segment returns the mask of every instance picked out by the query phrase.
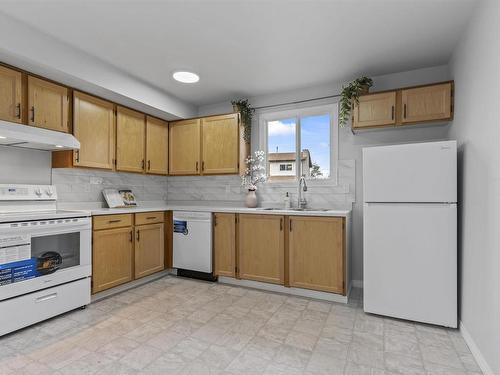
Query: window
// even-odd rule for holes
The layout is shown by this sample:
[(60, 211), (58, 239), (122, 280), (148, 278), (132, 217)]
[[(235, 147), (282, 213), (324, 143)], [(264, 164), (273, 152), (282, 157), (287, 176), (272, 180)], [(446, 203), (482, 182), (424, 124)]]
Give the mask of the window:
[(320, 180), (333, 179), (336, 184), (337, 147), (338, 139), (336, 117), (338, 108), (334, 105), (263, 114), (260, 118), (260, 126), (261, 148), (266, 151), (267, 159), (267, 173), (270, 181), (293, 181), (303, 174), (307, 179)]

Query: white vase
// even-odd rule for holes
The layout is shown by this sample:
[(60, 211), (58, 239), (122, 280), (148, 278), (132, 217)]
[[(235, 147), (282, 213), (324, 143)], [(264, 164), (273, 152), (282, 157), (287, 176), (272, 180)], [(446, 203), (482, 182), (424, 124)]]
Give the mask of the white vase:
[(250, 208), (254, 208), (257, 207), (257, 198), (255, 190), (249, 190), (247, 194), (245, 199), (245, 203), (246, 207)]

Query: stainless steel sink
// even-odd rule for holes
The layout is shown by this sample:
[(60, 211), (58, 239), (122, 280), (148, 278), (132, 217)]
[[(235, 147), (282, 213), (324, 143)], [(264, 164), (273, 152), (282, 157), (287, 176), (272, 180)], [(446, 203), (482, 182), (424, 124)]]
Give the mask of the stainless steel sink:
[(318, 211), (323, 212), (330, 211), (330, 209), (320, 208), (287, 208), (289, 209), (281, 208), (270, 207), (266, 208), (260, 208), (261, 210), (270, 211), (288, 211), (305, 212)]

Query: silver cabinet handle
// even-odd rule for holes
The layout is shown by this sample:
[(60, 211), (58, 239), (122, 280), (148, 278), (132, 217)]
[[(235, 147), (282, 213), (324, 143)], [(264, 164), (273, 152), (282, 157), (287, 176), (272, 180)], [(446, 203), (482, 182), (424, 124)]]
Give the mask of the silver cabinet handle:
[(38, 303), (50, 300), (56, 298), (57, 298), (57, 292), (50, 294), (36, 298), (35, 301), (37, 303)]

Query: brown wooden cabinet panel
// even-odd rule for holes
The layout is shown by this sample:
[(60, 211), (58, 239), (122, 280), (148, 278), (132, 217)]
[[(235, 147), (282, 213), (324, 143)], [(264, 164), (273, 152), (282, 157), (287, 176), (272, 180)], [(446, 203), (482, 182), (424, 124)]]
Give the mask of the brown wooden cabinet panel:
[(149, 212), (137, 213), (135, 215), (135, 225), (142, 225), (159, 223), (163, 223), (164, 221), (164, 211), (157, 211), (153, 212)]
[(214, 274), (217, 276), (222, 276), (235, 277), (236, 261), (236, 224), (235, 222), (236, 214), (232, 213), (214, 213), (214, 249), (215, 267)]
[(200, 173), (200, 119), (193, 119), (191, 120), (183, 120), (170, 123), (169, 144), (169, 174), (174, 175), (194, 175)]
[(116, 158), (117, 160), (116, 169), (120, 171), (137, 172), (143, 172), (145, 168), (145, 158), (144, 154), (145, 148), (145, 114), (118, 106), (117, 108), (116, 135)]
[(135, 278), (137, 279), (160, 271), (164, 269), (164, 223), (159, 224), (154, 224), (138, 226), (135, 227)]
[(73, 124), (74, 134), (80, 143), (80, 149), (74, 152), (74, 157), (73, 164), (77, 166), (110, 169), (114, 169), (114, 145), (115, 121), (114, 104), (79, 92), (75, 92), (73, 113), (74, 119)]
[(410, 123), (441, 120), (448, 120), (452, 118), (452, 82), (446, 83), (406, 89), (403, 89), (401, 93), (402, 109), (402, 124)]
[(29, 107), (28, 123), (31, 125), (57, 131), (66, 132), (70, 131), (68, 118), (69, 106), (69, 90), (65, 87), (34, 77), (28, 75), (28, 109)]
[(359, 104), (354, 104), (353, 115), (353, 128), (366, 128), (391, 125), (396, 125), (396, 91), (390, 91), (392, 92), (387, 92), (364, 95), (359, 98)]
[(1, 66), (0, 67), (0, 119), (2, 120), (20, 123), (22, 122), (22, 113), (23, 109), (22, 102), (22, 73), (18, 71)]
[(148, 116), (147, 115), (146, 124), (146, 173), (165, 175), (168, 173), (168, 123), (164, 121)]
[(92, 278), (92, 293), (96, 293), (127, 282), (133, 280), (133, 231), (132, 227), (125, 227), (127, 228), (111, 229), (93, 232)]
[(239, 254), (239, 278), (277, 284), (284, 284), (284, 217), (276, 215), (265, 215), (243, 214), (239, 216), (239, 244), (238, 248)]
[(132, 214), (114, 214), (112, 215), (101, 215), (93, 217), (93, 230), (110, 229), (115, 228), (133, 226), (133, 218)]
[(289, 218), (289, 286), (345, 294), (345, 261), (344, 218), (332, 217), (310, 217), (294, 216)]
[(201, 122), (202, 146), (202, 174), (225, 174), (238, 173), (239, 152), (239, 133), (238, 114), (223, 115), (203, 118)]

